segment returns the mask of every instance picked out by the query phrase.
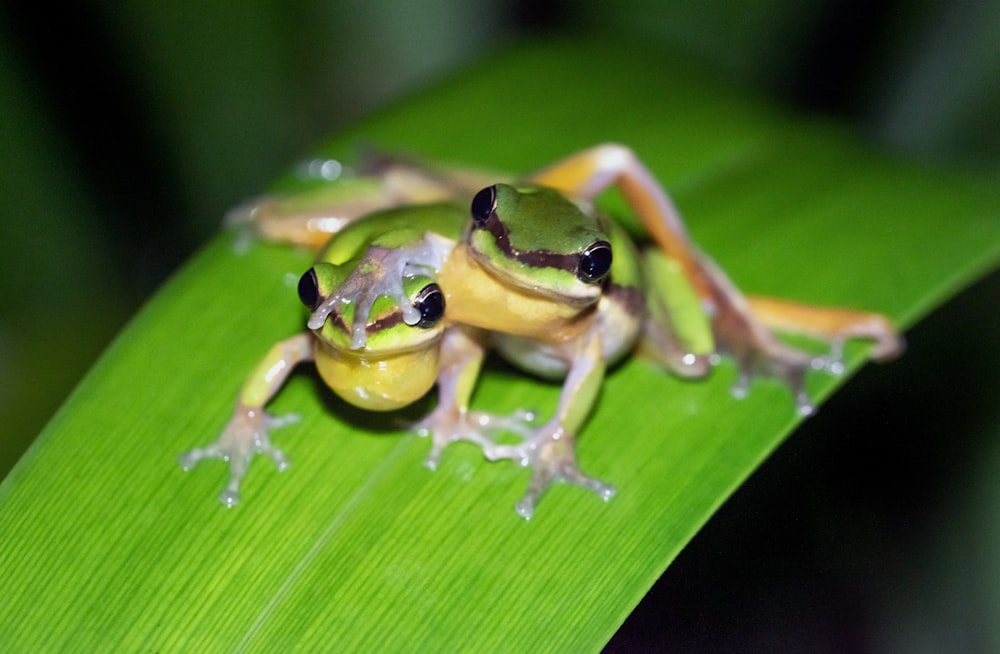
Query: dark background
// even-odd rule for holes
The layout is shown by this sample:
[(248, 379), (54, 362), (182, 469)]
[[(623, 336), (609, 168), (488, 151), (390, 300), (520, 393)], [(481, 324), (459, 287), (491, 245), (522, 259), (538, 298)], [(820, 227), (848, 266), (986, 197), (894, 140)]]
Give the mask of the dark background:
[[(522, 37), (578, 30), (605, 32), (622, 40), (687, 50), (718, 68), (719, 75), (804, 113), (832, 115), (853, 125), (861, 138), (908, 159), (988, 176), (1000, 173), (1000, 3), (987, 0), (807, 0), (628, 2), (430, 1), (148, 2), (130, 1), (48, 5), (24, 2), (0, 2), (0, 252), (7, 263), (0, 284), (0, 474), (5, 473), (128, 316), (218, 227), (225, 209), (258, 192), (326, 135), (372, 110)], [(909, 334), (910, 351), (895, 365), (867, 368), (788, 441), (721, 510), (676, 561), (608, 648), (613, 651), (1000, 652), (1000, 511), (997, 389), (999, 276), (993, 275), (943, 308)]]

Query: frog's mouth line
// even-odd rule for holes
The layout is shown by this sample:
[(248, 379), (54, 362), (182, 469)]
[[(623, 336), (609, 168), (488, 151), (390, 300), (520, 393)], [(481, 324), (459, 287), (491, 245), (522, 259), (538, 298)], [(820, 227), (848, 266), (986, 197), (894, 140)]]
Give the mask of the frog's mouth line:
[[(402, 310), (397, 307), (366, 323), (365, 328), (365, 337), (370, 337), (403, 324), (404, 318)], [(329, 313), (324, 324), (328, 324), (341, 333), (349, 343), (353, 333), (353, 327), (347, 324), (339, 311), (334, 310)], [(397, 353), (401, 353), (426, 346), (425, 339), (420, 338), (415, 344), (397, 348), (388, 348), (383, 351), (387, 355)], [(367, 345), (361, 348), (337, 347), (347, 352), (361, 353), (365, 352), (370, 356), (370, 349)], [(420, 330), (429, 333), (432, 330)]]
[[(602, 284), (589, 285), (579, 281), (574, 285), (573, 292), (563, 292), (551, 286), (540, 284), (526, 285), (524, 279), (501, 267), (493, 265), (487, 256), (481, 254), (470, 248), (472, 258), (485, 275), (495, 280), (500, 285), (506, 288), (506, 292), (533, 296), (558, 303), (581, 310), (595, 304), (602, 294)], [(561, 256), (573, 256), (571, 255), (557, 255)]]

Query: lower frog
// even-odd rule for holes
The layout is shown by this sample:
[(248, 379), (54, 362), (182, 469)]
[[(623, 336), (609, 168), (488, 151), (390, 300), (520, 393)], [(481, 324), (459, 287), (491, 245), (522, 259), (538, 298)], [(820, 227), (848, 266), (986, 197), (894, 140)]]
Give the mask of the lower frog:
[[(584, 151), (526, 178), (520, 186), (493, 184), (474, 193), (469, 224), (458, 242), (431, 228), (439, 257), (414, 250), (417, 261), (438, 284), (447, 305), (444, 336), (421, 341), (421, 350), (434, 351), (441, 404), (419, 427), (434, 434), (431, 462), (449, 441), (461, 438), (478, 442), (489, 459), (508, 458), (533, 468), (531, 487), (516, 509), (527, 518), (547, 485), (558, 478), (591, 488), (607, 499), (614, 488), (582, 473), (576, 464), (574, 441), (593, 405), (608, 364), (631, 351), (639, 340), (643, 351), (679, 374), (695, 376), (706, 374), (717, 346), (737, 357), (741, 371), (738, 393), (744, 391), (751, 375), (761, 373), (777, 376), (790, 384), (803, 415), (812, 411), (802, 383), (806, 371), (820, 366), (836, 373), (838, 348), (846, 337), (874, 339), (876, 358), (891, 357), (901, 349), (901, 341), (887, 320), (875, 314), (809, 307), (782, 301), (745, 298), (710, 259), (695, 248), (668, 196), (629, 149), (611, 144)], [(558, 407), (552, 419), (536, 428), (517, 416), (510, 419), (468, 414), (468, 400), (487, 344), (522, 367), (545, 376), (566, 376)], [(623, 229), (591, 209), (592, 199), (610, 185), (617, 185), (658, 246), (640, 257)], [(470, 197), (470, 179), (415, 173), (407, 176), (409, 186), (392, 194), (406, 205), (418, 198)], [(393, 251), (407, 253), (405, 266), (382, 276), (376, 294), (406, 307), (404, 284), (414, 239), (403, 239)], [(829, 341), (834, 354), (817, 357), (781, 344), (772, 330), (799, 331)], [(291, 220), (310, 233), (289, 240), (317, 241), (316, 224), (274, 211), (254, 216), (256, 226), (262, 233), (275, 234), (274, 224)], [(496, 446), (490, 436), (503, 428), (522, 434), (523, 443)], [(356, 322), (348, 350), (371, 349)], [(395, 216), (410, 215), (409, 226), (421, 225), (420, 204), (399, 209)], [(309, 327), (323, 328), (324, 310), (318, 310)], [(387, 374), (381, 380), (389, 387), (402, 381)], [(384, 171), (408, 167), (391, 161)], [(392, 205), (395, 201), (385, 193), (378, 202)], [(335, 388), (339, 382), (323, 376)]]
[[(310, 312), (309, 330), (275, 344), (247, 377), (239, 393), (232, 417), (215, 443), (183, 454), (179, 461), (186, 470), (205, 458), (222, 458), (230, 463), (230, 480), (220, 499), (228, 507), (240, 502), (240, 484), (255, 453), (268, 454), (281, 469), (288, 465), (284, 454), (270, 443), (269, 430), (294, 420), (293, 416), (275, 417), (265, 412), (265, 406), (283, 386), (292, 369), (301, 362), (313, 362), (326, 384), (341, 397), (360, 408), (381, 411), (403, 407), (424, 396), (437, 381), (442, 337), (445, 298), (433, 275), (453, 241), (434, 236), (438, 233), (457, 234), (465, 220), (464, 213), (447, 206), (423, 206), (397, 210), (389, 209), (346, 225), (320, 252), (314, 265), (299, 279), (298, 295)], [(422, 226), (414, 230), (411, 221)]]

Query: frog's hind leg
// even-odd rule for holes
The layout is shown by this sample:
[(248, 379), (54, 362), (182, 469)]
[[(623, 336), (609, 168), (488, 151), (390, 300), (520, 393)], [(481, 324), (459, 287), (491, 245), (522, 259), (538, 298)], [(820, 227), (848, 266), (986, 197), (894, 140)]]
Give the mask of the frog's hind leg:
[(846, 340), (855, 338), (871, 340), (874, 344), (868, 356), (877, 361), (887, 361), (899, 356), (905, 347), (905, 341), (887, 318), (880, 314), (841, 308), (812, 306), (770, 297), (748, 296), (747, 301), (751, 311), (755, 317), (770, 328), (782, 332), (798, 333), (828, 342), (834, 354), (839, 355)]
[(237, 248), (244, 248), (256, 237), (273, 242), (289, 243), (318, 251), (331, 236), (361, 217), (379, 210), (402, 206), (427, 204), (455, 199), (470, 199), (481, 188), (497, 181), (496, 177), (474, 172), (432, 166), (398, 155), (375, 152), (366, 152), (355, 172), (349, 172), (336, 161), (327, 159), (323, 164), (336, 164), (343, 173), (308, 190), (297, 193), (256, 198), (236, 207), (227, 214), (225, 224), (240, 231)]
[(680, 214), (670, 197), (648, 169), (630, 148), (616, 143), (604, 143), (572, 155), (528, 176), (528, 181), (557, 189), (573, 198), (590, 201), (612, 186), (617, 187), (658, 246), (679, 263), (700, 295), (705, 296), (709, 291), (709, 284), (700, 264), (700, 254), (688, 235)]
[(271, 242), (289, 243), (317, 251), (336, 233), (362, 216), (398, 203), (379, 178), (358, 177), (336, 180), (306, 191), (285, 195), (266, 196), (252, 199), (230, 210), (225, 217), (225, 226), (238, 231), (237, 249), (244, 249), (256, 238)]
[(706, 376), (710, 370), (715, 353), (711, 324), (694, 289), (678, 263), (659, 249), (652, 248), (643, 252), (642, 262), (646, 283), (645, 312), (638, 352), (682, 378), (694, 378)]
[[(752, 377), (759, 374), (775, 377), (785, 382), (794, 393), (799, 413), (809, 415), (815, 410), (804, 389), (805, 373), (813, 369), (838, 374), (843, 371), (842, 352), (845, 340), (856, 338), (867, 339), (875, 342), (871, 356), (880, 362), (898, 356), (904, 348), (904, 341), (886, 317), (877, 314), (839, 308), (817, 307), (783, 300), (744, 297), (726, 276), (708, 259), (703, 264), (712, 277), (716, 289), (712, 303), (713, 314), (713, 332), (718, 349), (733, 356), (740, 367), (739, 379), (733, 393), (739, 397), (746, 393)], [(827, 353), (817, 355), (788, 345), (778, 340), (777, 333), (799, 334), (825, 342), (830, 347)]]
[[(719, 350), (736, 356), (741, 370), (740, 381), (735, 390), (737, 394), (744, 392), (751, 376), (755, 374), (769, 374), (785, 381), (792, 389), (801, 414), (811, 413), (812, 407), (803, 389), (804, 373), (815, 366), (835, 371), (839, 364), (838, 350), (846, 338), (867, 338), (875, 341), (874, 358), (888, 358), (902, 350), (902, 341), (887, 319), (877, 315), (836, 309), (820, 309), (778, 301), (748, 300), (713, 261), (699, 250), (688, 234), (679, 213), (667, 193), (632, 150), (620, 144), (606, 143), (570, 156), (528, 177), (529, 181), (559, 189), (572, 197), (589, 201), (611, 186), (617, 187), (657, 245), (680, 265), (712, 319), (712, 328)], [(834, 356), (816, 357), (781, 343), (771, 329), (817, 335), (830, 343)]]

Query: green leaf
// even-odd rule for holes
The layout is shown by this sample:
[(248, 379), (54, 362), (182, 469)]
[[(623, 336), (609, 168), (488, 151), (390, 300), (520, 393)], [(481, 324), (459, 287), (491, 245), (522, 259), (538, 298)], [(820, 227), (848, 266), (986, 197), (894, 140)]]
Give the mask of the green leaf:
[[(392, 419), (350, 409), (330, 396), (310, 373), (297, 375), (274, 403), (275, 413), (298, 412), (303, 420), (275, 434), (294, 466), (280, 475), (266, 459), (253, 463), (238, 507), (228, 511), (215, 501), (227, 475), (223, 463), (204, 463), (184, 474), (175, 461), (180, 451), (212, 440), (227, 421), (238, 384), (271, 343), (302, 328), (293, 285), (309, 256), (287, 248), (258, 243), (245, 257), (233, 254), (231, 234), (212, 241), (158, 293), (123, 332), (0, 487), (0, 647), (6, 651), (271, 651), (292, 646), (309, 651), (394, 650), (425, 651), (584, 651), (600, 648), (692, 535), (798, 422), (789, 392), (773, 382), (757, 381), (744, 401), (730, 397), (735, 367), (723, 362), (706, 382), (682, 382), (639, 360), (614, 369), (579, 446), (583, 469), (618, 486), (619, 494), (607, 504), (575, 486), (550, 489), (530, 522), (513, 512), (529, 473), (508, 463), (487, 463), (472, 447), (454, 446), (434, 473), (420, 465), (429, 443), (394, 431)], [(360, 143), (407, 150), (441, 160), (523, 172), (600, 141), (630, 143), (671, 190), (694, 235), (746, 291), (885, 312), (906, 327), (995, 264), (1000, 256), (1000, 191), (988, 180), (911, 168), (858, 145), (839, 127), (791, 117), (712, 81), (712, 75), (679, 59), (629, 54), (591, 42), (523, 45), (372, 119), (328, 144), (324, 153), (346, 157)], [(554, 408), (559, 389), (496, 365), (489, 368), (474, 403), (483, 409)], [(809, 381), (812, 396), (822, 399), (842, 380), (817, 374)], [(849, 369), (863, 361), (864, 346), (848, 348)]]

